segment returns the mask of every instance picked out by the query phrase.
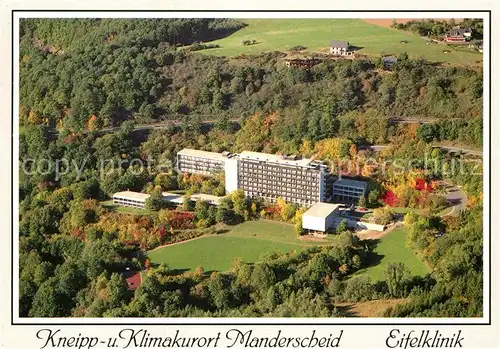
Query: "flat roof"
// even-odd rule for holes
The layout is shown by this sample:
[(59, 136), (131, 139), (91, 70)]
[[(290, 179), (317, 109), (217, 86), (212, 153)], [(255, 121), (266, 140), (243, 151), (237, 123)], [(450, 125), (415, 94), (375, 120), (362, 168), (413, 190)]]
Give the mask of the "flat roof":
[(143, 201), (144, 201), (151, 196), (148, 194), (138, 192), (130, 191), (121, 191), (123, 192), (118, 192), (113, 194), (113, 198), (117, 197), (121, 198), (128, 199)]
[(325, 218), (329, 216), (330, 214), (338, 209), (341, 204), (334, 204), (319, 202), (317, 202), (308, 209), (303, 215), (304, 216), (309, 216)]
[(345, 185), (345, 186), (361, 188), (365, 189), (367, 185), (367, 182), (358, 180), (356, 180), (341, 178), (343, 179), (338, 179), (334, 182), (334, 186), (337, 185)]
[(198, 193), (200, 194), (195, 194), (191, 195), (191, 200), (197, 201), (198, 200), (202, 200), (216, 203), (217, 205), (223, 197), (219, 196), (212, 195), (208, 194)]
[(162, 192), (163, 199), (166, 201), (174, 203), (181, 204), (183, 203), (183, 197), (179, 194), (167, 192)]
[(211, 152), (207, 151), (193, 149), (187, 148), (185, 148), (180, 151), (177, 154), (189, 156), (198, 157), (216, 160), (222, 160), (220, 161), (226, 160), (229, 154), (223, 153), (225, 154), (215, 152)]
[(258, 152), (248, 151), (244, 151), (238, 155), (243, 159), (257, 160), (260, 161), (271, 162), (289, 165), (305, 167), (310, 167), (311, 163), (314, 159), (306, 158), (300, 159), (298, 160), (286, 159), (281, 155), (271, 154)]

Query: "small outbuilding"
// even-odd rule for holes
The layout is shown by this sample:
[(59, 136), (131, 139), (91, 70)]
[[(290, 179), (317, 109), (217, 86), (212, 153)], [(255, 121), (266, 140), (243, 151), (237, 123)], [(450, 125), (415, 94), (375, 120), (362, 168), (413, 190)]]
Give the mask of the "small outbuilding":
[(384, 67), (385, 70), (390, 70), (395, 63), (397, 63), (397, 57), (393, 55), (389, 56), (386, 56), (382, 57), (382, 60)]
[(336, 216), (341, 205), (337, 204), (333, 204), (318, 202), (313, 205), (303, 214), (302, 219), (302, 228), (307, 232), (317, 231), (318, 232), (325, 232), (332, 228), (336, 225)]

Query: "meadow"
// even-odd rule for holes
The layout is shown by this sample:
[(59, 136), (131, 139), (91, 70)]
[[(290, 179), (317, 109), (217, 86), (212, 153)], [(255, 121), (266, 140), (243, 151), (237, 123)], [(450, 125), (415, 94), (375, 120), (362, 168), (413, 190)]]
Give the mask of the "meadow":
[(158, 248), (147, 253), (152, 264), (166, 263), (172, 269), (184, 270), (193, 269), (200, 265), (207, 271), (222, 271), (230, 269), (233, 261), (237, 257), (248, 263), (254, 262), (264, 255), (273, 251), (284, 253), (294, 251), (299, 251), (315, 245), (328, 244), (328, 240), (316, 242), (298, 240), (292, 225), (270, 221), (261, 220), (257, 221), (250, 221), (231, 227), (231, 230), (223, 234), (206, 236), (201, 238), (169, 246)]
[(374, 250), (375, 256), (373, 260), (374, 265), (363, 269), (354, 274), (353, 276), (369, 276), (373, 282), (374, 281), (385, 280), (385, 271), (389, 263), (399, 262), (403, 262), (409, 270), (412, 276), (424, 276), (429, 273), (429, 269), (427, 267), (411, 249), (406, 246), (405, 241), (405, 232), (404, 228), (397, 228), (392, 231), (378, 240), (375, 241), (376, 245)]
[[(413, 58), (421, 57), (430, 61), (441, 62), (446, 62), (463, 65), (469, 65), (482, 60), (482, 54), (466, 49), (457, 49), (441, 44), (426, 44), (423, 38), (415, 34), (366, 22), (360, 19), (239, 19), (248, 25), (244, 28), (239, 30), (227, 37), (210, 42), (220, 46), (220, 48), (207, 49), (199, 52), (206, 54), (231, 57), (243, 54), (248, 55), (274, 51), (287, 51), (291, 48), (298, 45), (305, 46), (308, 53), (328, 53), (330, 41), (335, 40), (347, 41), (352, 45), (360, 48), (358, 53), (377, 57), (381, 55), (406, 53)], [(247, 45), (242, 45), (243, 40), (255, 40), (257, 44)], [(451, 52), (445, 54), (442, 50), (450, 50)]]

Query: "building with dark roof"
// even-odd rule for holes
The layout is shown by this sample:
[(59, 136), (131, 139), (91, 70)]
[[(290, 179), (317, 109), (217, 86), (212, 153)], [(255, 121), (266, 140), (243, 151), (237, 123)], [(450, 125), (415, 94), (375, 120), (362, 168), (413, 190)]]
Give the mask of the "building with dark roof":
[(297, 68), (309, 69), (314, 66), (322, 62), (322, 60), (313, 58), (311, 59), (292, 59), (286, 60), (286, 66), (290, 68), (292, 67)]
[(393, 55), (389, 56), (386, 56), (382, 57), (382, 61), (384, 66), (384, 69), (389, 70), (390, 70), (393, 65), (397, 62), (397, 57)]
[(471, 39), (472, 37), (472, 29), (470, 28), (454, 28), (445, 33), (445, 42), (450, 43), (456, 43), (458, 44), (465, 43)]

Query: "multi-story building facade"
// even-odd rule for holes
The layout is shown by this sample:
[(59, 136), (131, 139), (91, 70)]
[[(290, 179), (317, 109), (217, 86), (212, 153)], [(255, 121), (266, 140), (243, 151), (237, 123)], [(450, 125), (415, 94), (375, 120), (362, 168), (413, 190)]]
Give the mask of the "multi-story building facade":
[(336, 180), (333, 185), (333, 196), (335, 200), (346, 201), (355, 203), (363, 196), (365, 196), (367, 187), (367, 183), (363, 181), (342, 178)]
[(317, 202), (325, 201), (325, 180), (327, 173), (327, 168), (321, 162), (310, 159), (306, 159), (254, 152), (246, 151), (227, 161), (225, 166), (226, 186), (226, 192), (242, 189), (248, 198), (262, 198), (274, 203), (280, 197), (289, 202), (305, 206), (309, 206)]
[(211, 152), (185, 148), (177, 153), (177, 157), (176, 168), (179, 173), (192, 173), (206, 175), (218, 172), (223, 172), (225, 167), (225, 161), (232, 155), (228, 152), (220, 153)]

